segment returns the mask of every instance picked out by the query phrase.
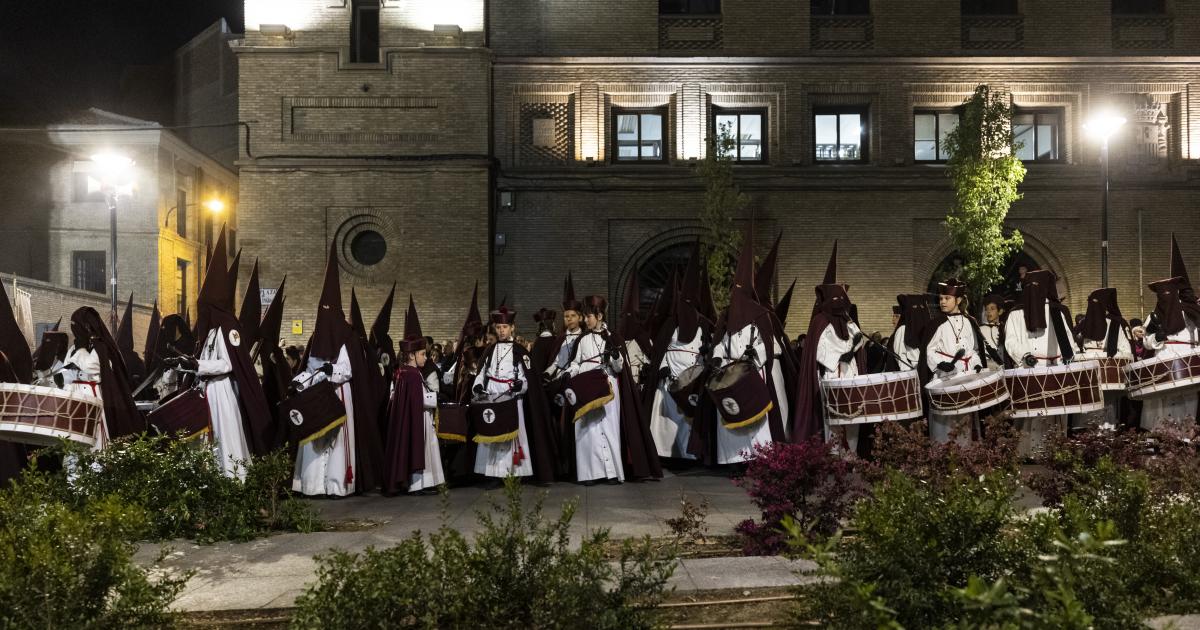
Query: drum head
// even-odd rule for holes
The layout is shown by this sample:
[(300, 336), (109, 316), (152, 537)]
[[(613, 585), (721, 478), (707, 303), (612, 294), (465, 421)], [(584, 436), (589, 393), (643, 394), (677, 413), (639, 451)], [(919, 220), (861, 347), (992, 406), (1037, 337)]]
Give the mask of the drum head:
[(723, 367), (713, 373), (708, 382), (708, 388), (711, 390), (722, 390), (736, 383), (740, 380), (748, 373), (752, 371), (751, 365), (747, 362), (743, 361), (737, 361)]

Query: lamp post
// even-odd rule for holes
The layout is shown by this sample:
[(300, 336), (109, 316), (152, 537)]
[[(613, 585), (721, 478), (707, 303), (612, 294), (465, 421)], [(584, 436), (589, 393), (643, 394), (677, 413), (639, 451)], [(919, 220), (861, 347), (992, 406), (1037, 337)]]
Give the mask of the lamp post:
[(1101, 286), (1106, 289), (1109, 285), (1108, 265), (1109, 249), (1109, 195), (1110, 191), (1109, 160), (1109, 140), (1126, 122), (1125, 118), (1109, 112), (1105, 112), (1097, 115), (1084, 125), (1085, 130), (1095, 138), (1101, 141), (1101, 166), (1103, 185), (1101, 220)]
[(110, 282), (110, 330), (116, 331), (118, 314), (118, 281), (117, 262), (118, 258), (117, 225), (117, 206), (120, 187), (131, 185), (133, 161), (127, 157), (113, 153), (102, 153), (92, 156), (92, 161), (95, 165), (104, 191), (110, 216), (111, 275)]

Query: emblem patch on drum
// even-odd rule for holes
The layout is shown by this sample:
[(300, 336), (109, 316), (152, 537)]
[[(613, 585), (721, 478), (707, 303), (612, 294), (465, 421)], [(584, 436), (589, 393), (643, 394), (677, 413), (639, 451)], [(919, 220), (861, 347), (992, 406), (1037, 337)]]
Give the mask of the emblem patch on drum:
[(687, 399), (689, 405), (693, 407), (698, 407), (699, 394), (690, 394)]
[(485, 409), (482, 413), (482, 417), (485, 424), (490, 424), (494, 423), (496, 419), (496, 415), (493, 409)]
[(381, 365), (386, 366), (390, 364), (391, 357), (387, 354), (382, 354), (379, 359)]
[(572, 405), (576, 404), (577, 398), (576, 394), (573, 389), (568, 389), (564, 391), (564, 395), (568, 403)]
[(228, 335), (229, 341), (232, 346), (236, 347), (240, 346), (241, 342), (241, 337), (240, 333), (236, 330), (231, 330)]
[(722, 408), (727, 415), (738, 415), (740, 408), (736, 400), (730, 397), (722, 399)]
[(304, 419), (302, 413), (298, 410), (294, 409), (289, 412), (289, 418), (293, 425), (298, 426), (302, 426)]

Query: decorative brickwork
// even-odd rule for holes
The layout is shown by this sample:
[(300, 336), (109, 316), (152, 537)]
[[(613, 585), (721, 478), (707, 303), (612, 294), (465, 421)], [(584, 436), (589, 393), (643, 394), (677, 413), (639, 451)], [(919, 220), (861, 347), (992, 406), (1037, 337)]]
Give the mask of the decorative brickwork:
[(1113, 49), (1118, 50), (1168, 50), (1174, 47), (1174, 26), (1172, 16), (1113, 16)]
[(874, 19), (869, 16), (813, 16), (811, 24), (811, 45), (814, 50), (846, 51), (861, 50), (871, 50), (874, 46)]
[(963, 15), (962, 20), (962, 48), (970, 50), (1012, 50), (1021, 49), (1024, 44), (1024, 18), (1020, 16), (971, 16)]
[(721, 17), (681, 17), (659, 16), (659, 49), (665, 51), (694, 51), (721, 50), (723, 43), (723, 23)]
[[(568, 97), (559, 102), (549, 103), (522, 103), (520, 124), (519, 161), (521, 165), (559, 165), (571, 162), (574, 155), (573, 135), (574, 123), (574, 98)], [(536, 120), (547, 120), (549, 138), (542, 136), (548, 132), (544, 129), (535, 130)]]

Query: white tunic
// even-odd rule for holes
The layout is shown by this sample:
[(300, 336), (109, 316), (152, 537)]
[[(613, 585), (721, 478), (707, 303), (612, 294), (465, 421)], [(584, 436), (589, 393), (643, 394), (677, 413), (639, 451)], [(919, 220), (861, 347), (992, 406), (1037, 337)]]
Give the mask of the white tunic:
[[(1141, 416), (1141, 426), (1146, 429), (1153, 429), (1165, 420), (1170, 419), (1180, 421), (1186, 418), (1195, 418), (1197, 411), (1197, 391), (1193, 388), (1187, 388), (1177, 393), (1169, 391), (1157, 396), (1145, 398)], [(1185, 327), (1180, 331), (1170, 335), (1162, 342), (1157, 341), (1152, 333), (1144, 337), (1145, 348), (1155, 351), (1154, 358), (1171, 357), (1185, 355), (1200, 349), (1200, 323), (1185, 314)]]
[(625, 341), (625, 348), (629, 361), (627, 367), (630, 371), (630, 375), (634, 383), (641, 383), (641, 372), (645, 365), (649, 362), (649, 358), (636, 340), (632, 340)]
[[(926, 387), (940, 385), (945, 381), (967, 374), (976, 374), (983, 361), (981, 354), (986, 350), (977, 346), (974, 331), (969, 320), (961, 314), (951, 314), (935, 330), (926, 347), (926, 365), (933, 375)], [(975, 414), (942, 414), (931, 410), (929, 423), (931, 439), (942, 444), (948, 440), (951, 432), (958, 426), (960, 432), (958, 438), (961, 443), (969, 443), (970, 437), (970, 426), (959, 426), (968, 418), (974, 419)], [(942, 370), (939, 365), (947, 362), (952, 363), (952, 368), (949, 372)], [(953, 359), (961, 348), (964, 352), (963, 357), (957, 361)]]
[(702, 334), (697, 330), (692, 341), (683, 344), (679, 340), (679, 331), (677, 327), (663, 356), (663, 367), (669, 368), (670, 376), (658, 383), (652, 402), (650, 424), (650, 428), (658, 454), (662, 457), (670, 457), (696, 459), (687, 450), (692, 425), (669, 394), (669, 386), (688, 368), (699, 364), (704, 360), (699, 351), (702, 345)]
[(1038, 360), (1037, 366), (1041, 367), (1061, 364), (1061, 352), (1050, 317), (1058, 316), (1064, 324), (1064, 330), (1070, 333), (1072, 326), (1063, 313), (1051, 312), (1050, 305), (1046, 303), (1045, 308), (1046, 327), (1033, 331), (1027, 331), (1024, 309), (1013, 310), (1009, 315), (1005, 325), (1005, 350), (1018, 367), (1024, 367), (1023, 358), (1026, 354), (1031, 354)]
[(900, 371), (915, 369), (919, 362), (921, 349), (920, 347), (910, 347), (905, 342), (905, 338), (906, 324), (900, 324), (892, 335), (891, 348), (893, 352), (907, 363), (907, 365), (901, 364), (898, 366)]
[[(1000, 328), (999, 324), (985, 324), (980, 324), (980, 329), (984, 343), (987, 347), (995, 351), (997, 355), (1003, 359), (1004, 353), (1000, 346)], [(989, 361), (993, 358), (989, 354)], [(999, 367), (1003, 367), (1002, 363)]]
[(204, 385), (206, 399), (209, 406), (215, 455), (224, 475), (244, 480), (246, 472), (245, 465), (251, 457), (247, 445), (236, 385), (232, 376), (232, 366), (224, 341), (225, 332), (220, 327), (210, 330), (198, 359), (197, 376)]
[(305, 387), (320, 383), (327, 378), (337, 386), (335, 391), (344, 404), (346, 412), (346, 421), (342, 426), (303, 446), (298, 450), (293, 481), (293, 490), (306, 495), (325, 495), (345, 496), (354, 493), (354, 481), (348, 478), (356, 469), (355, 438), (353, 399), (349, 382), (353, 375), (347, 348), (343, 345), (333, 366), (333, 373), (328, 378), (320, 369), (328, 360), (310, 356), (306, 370), (292, 379)]
[(569, 367), (571, 360), (571, 354), (575, 344), (583, 333), (582, 329), (573, 332), (569, 331), (565, 333), (563, 342), (561, 344), (554, 362), (546, 368), (546, 374), (552, 378)]
[[(1081, 360), (1107, 358), (1106, 344), (1107, 338), (1097, 341), (1084, 339), (1081, 352), (1077, 353), (1075, 360)], [(1118, 331), (1116, 353), (1113, 358), (1133, 359), (1130, 342), (1124, 331)], [(1112, 323), (1111, 318), (1106, 318), (1106, 334)]]
[(577, 481), (587, 481), (601, 479), (624, 479), (620, 440), (621, 418), (620, 393), (616, 375), (625, 367), (621, 355), (609, 362), (602, 357), (606, 347), (605, 339), (598, 332), (590, 332), (579, 337), (577, 354), (567, 369), (571, 377), (589, 371), (602, 370), (606, 373), (613, 398), (601, 407), (590, 411), (574, 423)]
[[(760, 421), (750, 425), (734, 429), (727, 429), (721, 420), (717, 425), (717, 460), (719, 464), (741, 463), (752, 458), (754, 445), (766, 445), (772, 442), (769, 420), (765, 417)], [(766, 355), (765, 345), (760, 332), (755, 325), (751, 324), (732, 334), (727, 333), (720, 343), (714, 349), (713, 356), (722, 365), (741, 359), (749, 347), (753, 347), (755, 358), (754, 362), (760, 376), (766, 383), (766, 374), (763, 365)], [(777, 385), (782, 385), (782, 375), (780, 363), (777, 359), (773, 364), (772, 375)], [(786, 400), (786, 396), (780, 396), (781, 401)]]
[[(524, 415), (524, 404), (518, 404), (519, 439), (506, 442), (477, 444), (474, 472), (490, 477), (531, 476), (533, 472)], [(517, 396), (523, 396), (530, 386), (523, 366), (518, 360), (514, 371), (513, 342), (496, 342), (489, 364), (481, 369), (472, 386), (482, 384), (487, 380), (486, 393), (491, 396), (510, 393)], [(511, 384), (518, 379), (522, 381), (521, 389), (514, 391)], [(513, 465), (518, 446), (521, 454), (519, 464)]]
[(861, 332), (859, 328), (853, 321), (848, 321), (847, 326), (847, 339), (841, 339), (837, 334), (835, 327), (831, 324), (826, 326), (817, 340), (816, 360), (819, 366), (824, 369), (823, 378), (837, 378), (857, 376), (858, 372), (857, 362), (854, 358), (844, 363), (840, 358), (851, 351), (854, 337)]
[(423, 400), (424, 458), (425, 468), (421, 471), (412, 474), (409, 483), (409, 492), (415, 492), (423, 489), (436, 487), (446, 482), (445, 480), (435, 422), (435, 411), (438, 405), (437, 385), (438, 381), (438, 373), (434, 370), (423, 382)]
[[(69, 392), (75, 392), (93, 396), (102, 400), (100, 359), (96, 351), (85, 348), (77, 348), (67, 358), (65, 363), (73, 363), (79, 369), (64, 372), (65, 390)], [(95, 444), (92, 450), (101, 450), (106, 447), (109, 433), (103, 411), (101, 411), (101, 420), (98, 424)]]

